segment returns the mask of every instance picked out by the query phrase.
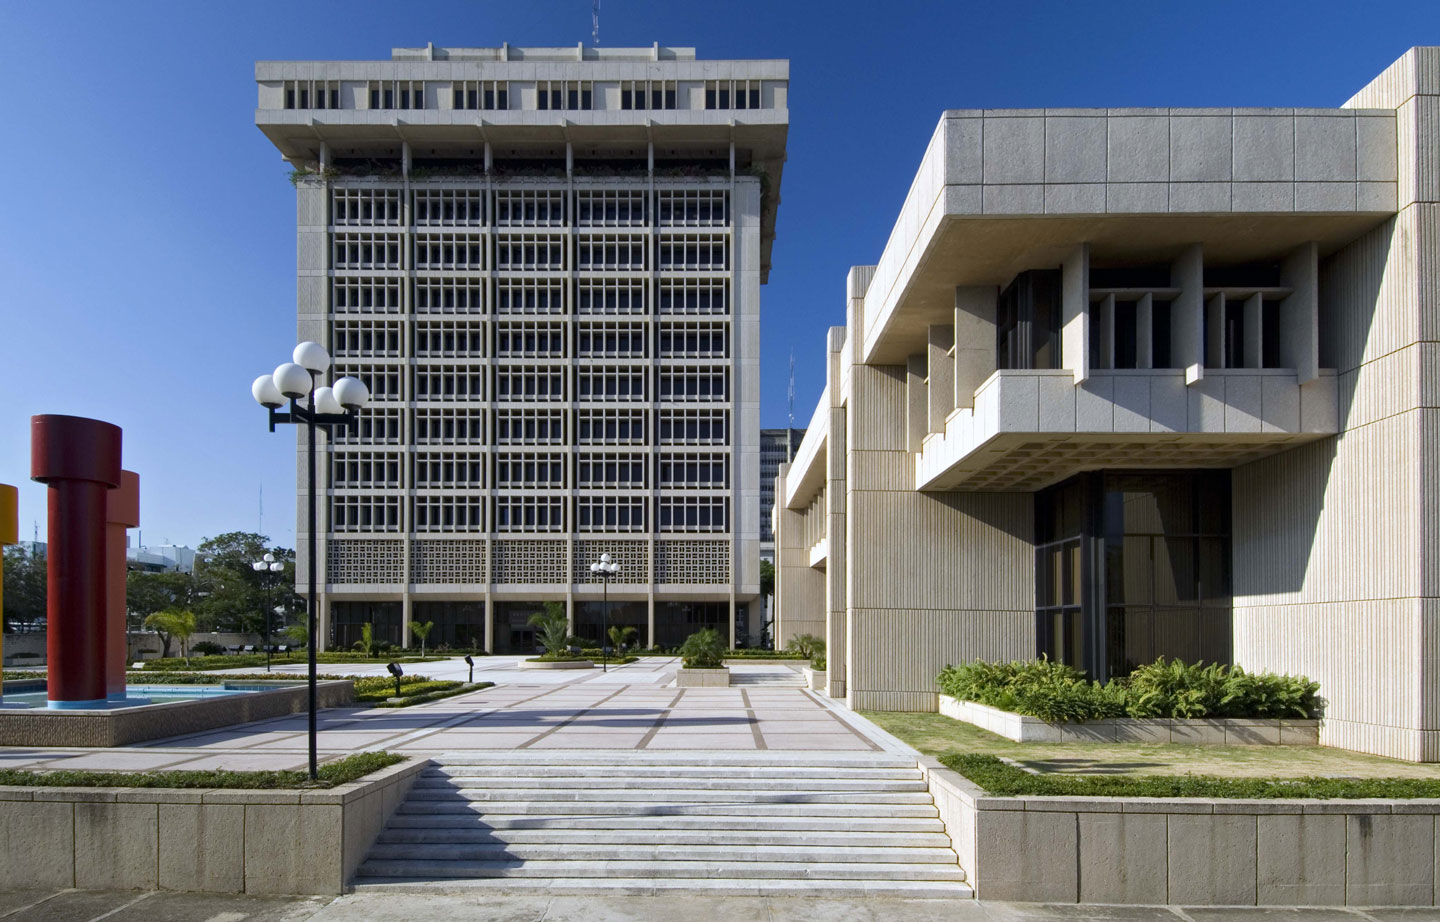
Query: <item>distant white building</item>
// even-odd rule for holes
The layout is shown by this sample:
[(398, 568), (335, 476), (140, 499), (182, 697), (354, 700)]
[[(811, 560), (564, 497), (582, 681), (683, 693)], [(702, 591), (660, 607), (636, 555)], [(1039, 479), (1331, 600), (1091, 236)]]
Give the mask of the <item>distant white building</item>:
[(192, 573), (194, 569), (196, 550), (190, 546), (168, 545), (126, 546), (127, 569), (151, 572), (169, 572)]

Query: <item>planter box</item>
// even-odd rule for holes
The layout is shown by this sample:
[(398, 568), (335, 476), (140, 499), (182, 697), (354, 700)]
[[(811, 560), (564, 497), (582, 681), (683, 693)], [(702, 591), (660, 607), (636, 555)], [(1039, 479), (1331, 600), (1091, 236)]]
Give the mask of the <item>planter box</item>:
[(592, 669), (595, 665), (592, 661), (586, 660), (557, 661), (545, 662), (536, 662), (528, 660), (522, 660), (519, 665), (524, 669), (562, 669)]
[(980, 899), (1046, 902), (1206, 906), (1435, 906), (1436, 819), (1440, 817), (1440, 799), (1377, 799), (1357, 800), (1053, 797), (994, 797), (927, 756), (918, 762), (975, 895)]
[(1078, 723), (1052, 723), (970, 701), (960, 701), (947, 695), (939, 695), (939, 713), (977, 726), (1016, 742), (1133, 742), (1232, 745), (1318, 745), (1319, 721), (1294, 719), (1247, 720), (1239, 719), (1111, 719)]
[(315, 791), (128, 788), (0, 787), (0, 828), (25, 831), (0, 838), (0, 891), (23, 888), (117, 890), (172, 890), (258, 894), (343, 894), (369, 849), (430, 760), (418, 759), (385, 768), (350, 784)]
[(676, 683), (677, 687), (728, 687), (730, 683), (730, 674), (728, 668), (689, 668), (683, 667), (677, 670)]
[(802, 668), (802, 673), (805, 679), (806, 686), (812, 690), (817, 691), (824, 691), (826, 688), (827, 670), (816, 670), (808, 666)]

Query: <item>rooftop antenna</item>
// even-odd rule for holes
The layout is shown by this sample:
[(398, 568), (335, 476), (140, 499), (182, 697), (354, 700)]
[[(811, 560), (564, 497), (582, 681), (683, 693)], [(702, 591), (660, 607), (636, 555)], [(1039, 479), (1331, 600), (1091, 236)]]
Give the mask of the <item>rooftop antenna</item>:
[(263, 522), (263, 481), (259, 487), (258, 515), (257, 528), (257, 534), (264, 535)]
[(793, 461), (793, 437), (790, 431), (794, 429), (794, 411), (795, 389), (794, 366), (794, 356), (792, 347), (789, 358), (788, 412), (787, 439), (787, 460)]
[(593, 0), (592, 7), (592, 43), (598, 46), (600, 41), (599, 36), (599, 21), (601, 5), (601, 0)]

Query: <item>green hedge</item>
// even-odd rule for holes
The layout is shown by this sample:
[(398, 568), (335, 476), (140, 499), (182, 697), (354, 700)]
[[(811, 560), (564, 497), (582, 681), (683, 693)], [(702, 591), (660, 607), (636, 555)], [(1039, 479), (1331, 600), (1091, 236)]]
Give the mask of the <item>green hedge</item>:
[(429, 684), (447, 687), (431, 689), (427, 692), (407, 693), (403, 694), (400, 700), (392, 702), (385, 698), (379, 700), (365, 699), (376, 708), (393, 708), (413, 706), (493, 687), (495, 682), (480, 682), (472, 684), (455, 682), (436, 682)]
[(1237, 718), (1242, 719), (1313, 718), (1319, 712), (1318, 684), (1305, 677), (1246, 672), (1240, 668), (1160, 659), (1137, 669), (1130, 676), (1103, 684), (1088, 680), (1082, 671), (1047, 659), (993, 663), (981, 661), (945, 668), (936, 680), (943, 694), (1052, 722), (1073, 722), (1121, 717), (1144, 718)]
[[(188, 663), (184, 658), (174, 657), (143, 661), (140, 670), (146, 672), (189, 671), (224, 669), (266, 666), (266, 655), (260, 654), (190, 657)], [(371, 657), (358, 653), (344, 653), (322, 652), (317, 655), (317, 663), (322, 664), (371, 664), (388, 662), (407, 663), (439, 661), (447, 658), (442, 656), (394, 655)], [(269, 661), (273, 664), (304, 664), (309, 661), (302, 651), (294, 654), (284, 655), (272, 655)]]
[(1308, 777), (1292, 779), (1226, 778), (1198, 775), (1170, 776), (1141, 776), (1033, 774), (992, 755), (952, 752), (940, 756), (939, 761), (995, 796), (1076, 796), (1165, 798), (1196, 797), (1232, 799), (1320, 798), (1325, 799), (1381, 798), (1440, 798), (1440, 779), (1381, 778), (1375, 779)]
[(318, 766), (318, 781), (311, 782), (307, 772), (290, 770), (278, 771), (170, 770), (143, 772), (73, 771), (32, 771), (0, 769), (0, 785), (29, 786), (267, 789), (302, 788), (327, 788), (351, 782), (380, 769), (405, 761), (407, 757), (382, 751), (353, 754)]

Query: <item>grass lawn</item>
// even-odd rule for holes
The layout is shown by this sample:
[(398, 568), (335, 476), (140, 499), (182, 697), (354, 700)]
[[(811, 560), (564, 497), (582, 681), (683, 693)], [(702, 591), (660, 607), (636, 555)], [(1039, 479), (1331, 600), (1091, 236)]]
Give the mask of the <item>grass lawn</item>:
[(1167, 777), (1202, 776), (1232, 779), (1287, 779), (1312, 778), (1440, 780), (1440, 764), (1418, 764), (1326, 747), (1280, 746), (1251, 747), (1130, 743), (1017, 743), (938, 713), (883, 712), (866, 711), (863, 716), (927, 755), (939, 758), (955, 754), (989, 755), (1013, 760), (1026, 768), (1055, 776), (1118, 777)]
[(63, 770), (35, 771), (0, 769), (0, 785), (33, 787), (40, 786), (248, 789), (328, 788), (354, 781), (383, 768), (405, 761), (407, 757), (382, 751), (354, 753), (318, 766), (318, 780), (311, 781), (307, 772), (298, 770), (244, 771), (214, 770), (162, 770), (139, 772), (92, 770)]

